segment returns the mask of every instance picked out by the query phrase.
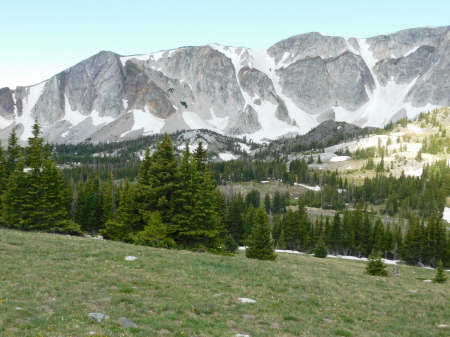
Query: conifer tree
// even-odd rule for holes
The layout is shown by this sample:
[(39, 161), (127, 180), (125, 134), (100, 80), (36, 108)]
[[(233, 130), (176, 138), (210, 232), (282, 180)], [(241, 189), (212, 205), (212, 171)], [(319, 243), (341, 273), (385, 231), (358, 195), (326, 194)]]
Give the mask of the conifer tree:
[(447, 281), (447, 277), (445, 274), (445, 269), (444, 269), (442, 261), (440, 261), (438, 265), (436, 276), (431, 280), (435, 283), (444, 283)]
[(271, 200), (270, 195), (271, 194), (267, 193), (265, 195), (264, 201), (265, 207), (267, 214), (270, 214), (271, 212), (271, 208), (272, 208), (271, 204)]
[[(67, 203), (66, 186), (61, 173), (56, 164), (50, 157), (51, 153), (49, 146), (43, 146), (43, 140), (40, 136), (40, 127), (36, 120), (33, 126), (32, 136), (28, 140), (28, 145), (25, 150), (25, 157), (21, 159), (13, 159), (19, 152), (15, 131), (11, 132), (8, 150), (11, 155), (8, 159), (10, 174), (8, 184), (3, 199), (3, 213), (5, 222), (12, 226), (24, 229), (36, 229), (48, 231), (79, 231), (78, 227), (67, 219), (68, 210), (66, 208)], [(23, 170), (26, 164), (27, 169)]]
[(294, 250), (298, 249), (299, 244), (298, 239), (299, 228), (297, 218), (295, 213), (290, 208), (285, 215), (283, 221), (283, 231), (284, 237), (286, 244), (287, 249)]
[(116, 219), (111, 219), (106, 222), (104, 228), (98, 232), (106, 238), (118, 241), (123, 241), (130, 242), (135, 234), (144, 228), (141, 222), (143, 218), (142, 214), (136, 206), (135, 198), (136, 194), (135, 189), (126, 179), (124, 185), (119, 197), (119, 205), (116, 212)]
[(15, 128), (13, 128), (10, 134), (8, 139), (7, 156), (5, 164), (5, 175), (7, 180), (16, 169), (21, 169), (17, 167), (19, 160), (22, 156), (22, 151), (20, 146), (18, 143), (18, 139)]
[(173, 221), (178, 230), (178, 238), (181, 243), (186, 246), (193, 247), (201, 245), (210, 248), (215, 248), (220, 233), (219, 229), (218, 218), (216, 211), (215, 189), (216, 187), (207, 163), (207, 153), (200, 143), (192, 156), (189, 149), (189, 144), (186, 144), (181, 164), (176, 177), (177, 182), (174, 189), (174, 200), (175, 209)]
[(387, 277), (388, 273), (386, 269), (387, 265), (382, 262), (381, 253), (382, 252), (375, 253), (375, 251), (372, 251), (368, 259), (368, 263), (366, 267), (366, 269), (364, 273), (367, 274), (375, 276), (380, 276)]
[(284, 229), (282, 227), (280, 234), (279, 240), (278, 241), (277, 248), (281, 250), (286, 250), (287, 247), (284, 233)]
[(143, 175), (148, 177), (150, 189), (149, 194), (149, 206), (141, 205), (143, 209), (154, 211), (158, 210), (160, 212), (163, 222), (170, 225), (172, 218), (172, 206), (170, 203), (175, 187), (175, 183), (177, 171), (177, 161), (174, 152), (172, 142), (167, 133), (165, 133), (161, 142), (158, 143), (156, 149), (151, 158), (151, 163), (147, 173)]
[(262, 260), (272, 260), (272, 261), (276, 259), (276, 255), (274, 251), (274, 246), (271, 238), (270, 231), (269, 218), (267, 214), (264, 209), (260, 207), (256, 211), (254, 222), (251, 234), (248, 240), (248, 245), (246, 251), (246, 258), (252, 258)]
[(332, 228), (331, 232), (332, 238), (331, 236), (332, 245), (332, 249), (334, 254), (337, 255), (339, 254), (341, 247), (342, 240), (341, 235), (341, 231), (340, 216), (338, 212), (335, 212), (335, 216), (334, 216)]
[(248, 193), (247, 194), (245, 199), (246, 201), (246, 205), (248, 208), (250, 204), (255, 208), (259, 208), (260, 202), (260, 194), (258, 190), (253, 189)]
[(320, 238), (314, 249), (314, 256), (320, 258), (326, 258), (328, 254), (327, 249), (327, 248), (324, 241), (323, 242), (323, 238)]
[(108, 220), (112, 220), (114, 218), (115, 208), (115, 188), (113, 180), (113, 174), (110, 172), (101, 192), (102, 196), (102, 224), (106, 223)]
[(1, 196), (2, 196), (4, 192), (8, 181), (6, 175), (6, 159), (4, 151), (0, 141), (0, 210), (2, 209), (1, 202)]
[(245, 203), (241, 194), (237, 193), (231, 197), (230, 205), (227, 212), (225, 221), (226, 227), (228, 231), (233, 237), (236, 242), (241, 245), (243, 244), (244, 222)]
[(252, 203), (250, 203), (246, 211), (246, 213), (244, 219), (244, 230), (243, 239), (244, 245), (246, 244), (249, 237), (251, 233), (254, 222), (256, 211), (258, 209), (254, 208), (254, 207)]

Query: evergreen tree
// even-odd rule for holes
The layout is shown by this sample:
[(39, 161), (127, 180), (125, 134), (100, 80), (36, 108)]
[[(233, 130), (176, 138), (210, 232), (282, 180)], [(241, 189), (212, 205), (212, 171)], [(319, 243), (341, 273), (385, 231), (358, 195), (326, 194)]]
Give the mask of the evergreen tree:
[(332, 228), (331, 233), (332, 248), (334, 255), (338, 255), (341, 249), (342, 243), (341, 232), (340, 217), (338, 212), (335, 212), (335, 216), (334, 216)]
[(103, 200), (102, 207), (102, 224), (106, 223), (109, 219), (110, 220), (114, 219), (115, 207), (115, 188), (113, 180), (113, 175), (111, 171), (106, 182), (102, 188), (102, 202)]
[(3, 147), (2, 146), (1, 141), (0, 144), (0, 210), (1, 208), (1, 196), (4, 192), (7, 184), (6, 167), (6, 159)]
[(106, 238), (118, 241), (123, 241), (130, 242), (135, 234), (144, 228), (141, 223), (143, 216), (142, 214), (136, 206), (135, 198), (136, 196), (135, 188), (132, 187), (128, 180), (125, 180), (125, 183), (119, 197), (119, 205), (116, 212), (116, 219), (109, 220), (105, 223), (105, 227), (98, 232)]
[(254, 225), (256, 210), (258, 209), (255, 209), (252, 203), (250, 203), (246, 211), (244, 218), (244, 228), (243, 239), (244, 245), (246, 245), (249, 237), (250, 237), (252, 229)]
[(259, 208), (260, 202), (260, 194), (258, 190), (253, 189), (248, 193), (247, 194), (245, 200), (246, 200), (246, 204), (247, 208), (251, 203), (254, 208)]
[(270, 214), (271, 212), (271, 208), (272, 208), (271, 204), (271, 200), (270, 195), (271, 194), (267, 193), (265, 195), (264, 201), (265, 207), (267, 214)]
[[(148, 204), (141, 203), (140, 208), (151, 211), (159, 211), (164, 223), (170, 224), (172, 220), (172, 209), (170, 202), (175, 189), (175, 184), (177, 172), (177, 161), (175, 157), (173, 146), (170, 138), (167, 133), (165, 133), (161, 142), (158, 143), (156, 149), (151, 158), (151, 164), (149, 165), (148, 172), (141, 175), (148, 177), (149, 185), (152, 188), (148, 191), (144, 191), (149, 194), (143, 199), (148, 199)], [(144, 167), (146, 167), (146, 163), (143, 163)]]
[(297, 218), (295, 213), (290, 208), (284, 216), (282, 227), (283, 228), (284, 240), (285, 240), (287, 249), (292, 250), (297, 250), (299, 247), (298, 237), (299, 229)]
[(419, 219), (412, 214), (408, 222), (408, 226), (406, 234), (403, 241), (401, 252), (401, 256), (403, 260), (409, 264), (413, 265), (419, 263), (417, 262), (422, 262), (423, 242), (423, 230), (419, 223)]
[[(36, 229), (48, 231), (79, 231), (79, 227), (67, 220), (67, 189), (61, 172), (58, 168), (55, 161), (50, 158), (50, 147), (43, 145), (43, 140), (40, 136), (40, 127), (37, 121), (33, 126), (32, 136), (28, 140), (28, 145), (25, 150), (25, 157), (22, 159), (10, 161), (9, 166), (10, 174), (8, 184), (3, 199), (3, 213), (5, 222), (12, 226), (24, 229)], [(8, 161), (18, 155), (17, 139), (14, 130), (10, 136), (10, 142), (8, 149), (11, 156)], [(23, 169), (26, 164), (27, 170)]]
[(21, 148), (18, 143), (18, 139), (15, 128), (13, 128), (9, 136), (8, 140), (7, 155), (5, 169), (5, 176), (7, 180), (10, 177), (14, 171), (15, 171), (21, 168), (17, 167), (19, 160), (22, 156), (22, 152)]
[(255, 222), (250, 236), (248, 241), (248, 245), (246, 251), (246, 258), (252, 258), (262, 260), (276, 260), (276, 255), (274, 251), (274, 246), (270, 235), (270, 231), (269, 218), (267, 214), (264, 209), (260, 207), (256, 211), (255, 218)]
[(230, 205), (228, 209), (225, 222), (226, 228), (233, 237), (236, 242), (241, 245), (243, 244), (244, 225), (244, 221), (245, 203), (241, 194), (237, 193), (231, 197)]
[(179, 240), (183, 245), (191, 247), (202, 245), (211, 248), (217, 248), (219, 233), (218, 215), (215, 210), (216, 204), (215, 198), (216, 196), (215, 190), (216, 186), (213, 179), (207, 163), (207, 154), (200, 142), (192, 157), (189, 150), (189, 146), (187, 143), (183, 154), (183, 158), (180, 167), (176, 176), (177, 180), (174, 191), (175, 209), (173, 222), (178, 230), (178, 234), (175, 240)]
[(277, 248), (281, 250), (286, 250), (287, 247), (284, 233), (284, 229), (282, 228), (281, 230), (279, 239), (277, 244)]
[(368, 259), (368, 263), (366, 267), (365, 274), (367, 274), (375, 276), (380, 276), (387, 277), (388, 273), (386, 269), (387, 265), (382, 262), (381, 253), (382, 252), (375, 253), (375, 251), (372, 251)]
[(442, 261), (440, 261), (438, 265), (437, 272), (435, 277), (432, 281), (435, 283), (444, 283), (447, 281), (447, 277), (445, 274), (445, 269), (444, 269)]
[(327, 249), (327, 248), (324, 241), (323, 242), (323, 238), (320, 238), (314, 250), (314, 256), (320, 258), (326, 258), (328, 254)]

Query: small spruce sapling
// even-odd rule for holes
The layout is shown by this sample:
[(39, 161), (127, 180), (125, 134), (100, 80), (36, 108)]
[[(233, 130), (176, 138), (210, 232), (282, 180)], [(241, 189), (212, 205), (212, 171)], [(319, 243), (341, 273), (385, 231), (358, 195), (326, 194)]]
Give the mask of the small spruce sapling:
[(264, 208), (261, 207), (256, 210), (255, 217), (255, 221), (248, 239), (248, 245), (246, 251), (246, 258), (252, 258), (262, 260), (270, 260), (274, 261), (278, 255), (275, 254), (274, 247), (271, 236), (271, 232), (269, 222), (269, 218)]
[(371, 253), (369, 256), (368, 260), (369, 260), (364, 273), (369, 275), (386, 277), (388, 276), (387, 265), (382, 262), (382, 256), (381, 252), (376, 253), (373, 249)]
[(436, 276), (431, 280), (435, 283), (444, 283), (447, 281), (447, 277), (445, 274), (445, 272), (442, 261), (440, 261), (438, 266)]
[(323, 238), (321, 237), (318, 242), (314, 250), (314, 256), (320, 258), (326, 258), (327, 256), (327, 248), (324, 241), (323, 242)]

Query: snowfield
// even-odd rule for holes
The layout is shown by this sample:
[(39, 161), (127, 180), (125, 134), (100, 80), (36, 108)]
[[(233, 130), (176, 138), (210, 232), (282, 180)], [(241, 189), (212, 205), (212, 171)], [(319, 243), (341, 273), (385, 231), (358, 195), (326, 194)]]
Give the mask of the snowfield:
[(345, 161), (351, 157), (345, 156), (338, 156), (336, 157), (332, 157), (330, 160), (330, 162), (340, 162)]

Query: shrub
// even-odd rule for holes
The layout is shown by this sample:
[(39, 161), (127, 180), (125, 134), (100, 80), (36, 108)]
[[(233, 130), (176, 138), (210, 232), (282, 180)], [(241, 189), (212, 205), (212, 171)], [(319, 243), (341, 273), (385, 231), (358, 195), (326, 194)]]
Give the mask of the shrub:
[(445, 274), (445, 272), (442, 261), (440, 261), (437, 269), (437, 273), (435, 277), (431, 280), (435, 283), (444, 283), (447, 281), (447, 277)]
[(314, 256), (320, 258), (326, 258), (327, 256), (327, 248), (322, 238), (320, 238), (314, 250)]
[(230, 236), (229, 234), (224, 237), (223, 242), (225, 246), (227, 251), (231, 253), (235, 253), (239, 246), (231, 235)]
[(386, 269), (387, 265), (382, 262), (381, 252), (376, 253), (373, 249), (371, 253), (369, 256), (368, 260), (369, 260), (364, 273), (369, 275), (386, 277), (388, 276), (388, 272)]

